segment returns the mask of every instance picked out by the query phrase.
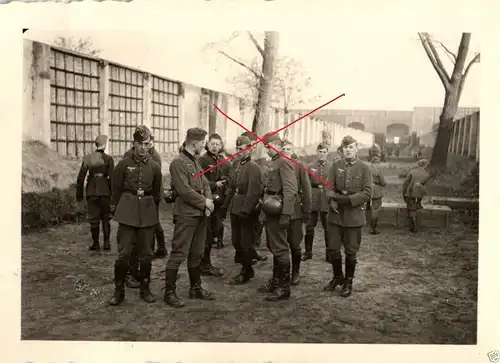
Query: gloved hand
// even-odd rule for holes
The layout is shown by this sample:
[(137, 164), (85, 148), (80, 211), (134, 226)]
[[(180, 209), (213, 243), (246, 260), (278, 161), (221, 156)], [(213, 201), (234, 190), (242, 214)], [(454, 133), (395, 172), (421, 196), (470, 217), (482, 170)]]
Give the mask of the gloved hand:
[(311, 217), (310, 213), (303, 213), (302, 218), (302, 222), (305, 224), (309, 223)]
[(290, 223), (290, 215), (281, 215), (279, 222), (280, 229), (287, 229), (289, 227)]

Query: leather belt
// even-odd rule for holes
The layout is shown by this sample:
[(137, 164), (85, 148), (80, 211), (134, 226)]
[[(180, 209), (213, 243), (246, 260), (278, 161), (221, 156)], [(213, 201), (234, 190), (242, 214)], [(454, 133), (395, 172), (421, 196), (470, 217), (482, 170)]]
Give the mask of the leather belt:
[(138, 196), (150, 196), (152, 195), (151, 192), (147, 192), (139, 189), (140, 190), (129, 190), (123, 191), (126, 193)]
[(277, 192), (267, 191), (264, 193), (267, 195), (272, 195), (270, 196), (276, 195), (280, 195), (281, 197), (282, 193), (281, 192)]
[(244, 195), (247, 194), (247, 191), (243, 191), (238, 188), (235, 189), (235, 194), (240, 194)]
[(108, 177), (103, 173), (96, 173), (91, 175), (93, 176), (91, 177), (97, 177), (95, 178), (102, 177)]

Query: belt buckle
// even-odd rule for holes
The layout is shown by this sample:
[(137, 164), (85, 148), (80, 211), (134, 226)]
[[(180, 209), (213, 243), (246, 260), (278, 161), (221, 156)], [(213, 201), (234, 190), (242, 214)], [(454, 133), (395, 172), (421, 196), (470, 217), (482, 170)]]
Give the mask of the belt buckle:
[(138, 189), (137, 192), (137, 196), (141, 197), (144, 196), (144, 190), (140, 189)]

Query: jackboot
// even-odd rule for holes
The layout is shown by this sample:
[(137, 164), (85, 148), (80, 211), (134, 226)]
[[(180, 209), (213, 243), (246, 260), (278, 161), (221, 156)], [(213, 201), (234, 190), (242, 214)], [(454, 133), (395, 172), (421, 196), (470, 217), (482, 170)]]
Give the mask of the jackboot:
[(301, 254), (299, 250), (298, 253), (292, 254), (292, 268), (291, 285), (295, 286), (299, 284), (300, 280), (300, 272), (301, 258)]
[(335, 290), (337, 286), (341, 286), (343, 285), (345, 281), (344, 276), (342, 269), (342, 259), (340, 258), (334, 258), (336, 259), (332, 259), (333, 278), (332, 279), (323, 289), (325, 291), (333, 291)]
[(305, 251), (302, 257), (302, 261), (305, 261), (309, 259), (312, 259), (313, 254), (312, 251), (314, 235), (306, 235), (305, 238)]
[(99, 239), (100, 230), (99, 225), (95, 226), (91, 226), (91, 234), (93, 242), (92, 245), (90, 245), (88, 249), (91, 251), (98, 251), (100, 250)]
[(210, 300), (215, 300), (215, 297), (209, 292), (202, 287), (201, 278), (201, 271), (200, 266), (196, 266), (198, 267), (188, 268), (188, 271), (190, 283), (191, 286), (189, 292), (189, 299)]
[(290, 287), (290, 264), (283, 264), (279, 263), (278, 274), (278, 279), (279, 283), (277, 288), (269, 295), (265, 298), (269, 301), (275, 301), (286, 300), (290, 299), (291, 294)]
[(346, 274), (346, 278), (342, 289), (340, 293), (340, 296), (347, 298), (348, 297), (352, 294), (352, 288), (354, 275), (356, 264), (356, 260), (352, 259), (347, 259), (345, 260), (346, 268), (345, 266)]
[(120, 305), (124, 301), (125, 295), (125, 287), (124, 289), (125, 278), (127, 271), (123, 266), (114, 265), (114, 277), (115, 289), (113, 295), (109, 301), (109, 305), (114, 306)]
[(370, 223), (370, 234), (375, 235), (380, 233), (377, 228), (378, 222), (378, 218), (372, 218), (371, 222)]
[(155, 231), (155, 235), (157, 244), (157, 248), (154, 254), (155, 259), (156, 258), (164, 258), (167, 256), (167, 252), (164, 233), (163, 229), (160, 228)]
[(246, 283), (250, 281), (255, 275), (251, 261), (251, 257), (247, 256), (242, 266), (242, 268), (239, 274), (233, 278), (230, 282), (231, 285), (241, 285)]
[(149, 287), (150, 281), (151, 265), (151, 261), (140, 261), (140, 298), (148, 303), (152, 303), (156, 301), (155, 297), (151, 292)]
[(110, 221), (108, 220), (103, 220), (102, 222), (104, 242), (103, 245), (103, 249), (109, 251), (110, 249), (110, 236), (111, 232)]
[(258, 292), (267, 293), (271, 293), (277, 288), (278, 284), (278, 262), (276, 258), (277, 257), (273, 257), (273, 271), (272, 276), (268, 281), (266, 284), (259, 286), (257, 290)]
[(166, 269), (165, 274), (165, 286), (164, 301), (169, 305), (176, 308), (180, 308), (185, 306), (185, 303), (181, 300), (179, 298), (176, 293), (176, 283), (178, 276), (178, 269)]
[(416, 217), (408, 217), (409, 225), (409, 231), (413, 233), (417, 233), (418, 229), (417, 228), (417, 221)]

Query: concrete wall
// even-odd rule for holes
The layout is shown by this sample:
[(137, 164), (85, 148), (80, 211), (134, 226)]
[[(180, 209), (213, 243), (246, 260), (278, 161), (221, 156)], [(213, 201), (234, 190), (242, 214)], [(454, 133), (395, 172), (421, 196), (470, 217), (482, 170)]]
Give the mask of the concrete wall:
[[(100, 132), (110, 136), (109, 152), (114, 156), (120, 156), (130, 144), (133, 128), (140, 123), (154, 128), (156, 142), (163, 145), (159, 151), (173, 151), (181, 144), (188, 128), (197, 126), (220, 134), (229, 148), (233, 148), (235, 140), (244, 130), (214, 109), (214, 103), (230, 117), (250, 130), (255, 111), (235, 96), (147, 73), (137, 69), (105, 60), (76, 53), (29, 40), (24, 40), (24, 91), (23, 140), (38, 140), (58, 151), (64, 157), (79, 157), (93, 148), (94, 139)], [(330, 121), (322, 121), (314, 117), (305, 117), (290, 128), (287, 136), (298, 147), (318, 144), (322, 139), (322, 129), (328, 130), (332, 136), (333, 145), (338, 146), (343, 136), (353, 135), (364, 148), (373, 143), (373, 134), (345, 127)], [(299, 112), (291, 112), (285, 116), (284, 110), (272, 109), (269, 116), (269, 123), (265, 125), (265, 132), (273, 131), (302, 116)], [(279, 135), (284, 136), (285, 131), (281, 131)]]
[[(479, 162), (479, 143), (480, 111), (473, 113), (454, 121), (452, 137), (449, 146), (449, 152), (452, 154), (466, 156), (474, 158)], [(421, 136), (420, 137), (420, 144), (424, 146), (430, 147), (434, 146), (437, 134), (437, 129)]]

